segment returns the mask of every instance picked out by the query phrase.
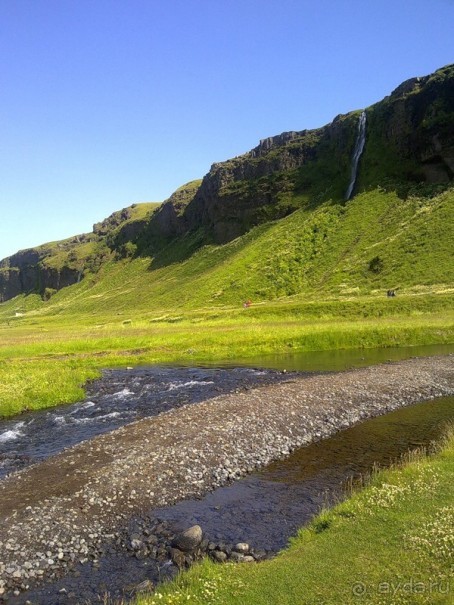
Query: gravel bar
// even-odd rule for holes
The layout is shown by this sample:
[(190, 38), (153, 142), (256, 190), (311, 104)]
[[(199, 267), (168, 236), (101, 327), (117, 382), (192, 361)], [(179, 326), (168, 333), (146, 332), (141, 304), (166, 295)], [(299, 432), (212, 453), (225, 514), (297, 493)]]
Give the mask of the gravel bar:
[(128, 519), (150, 508), (166, 506), (186, 498), (200, 497), (210, 491), (289, 454), (293, 449), (328, 436), (365, 419), (421, 401), (454, 394), (454, 355), (420, 358), (343, 372), (301, 376), (292, 375), (289, 380), (239, 393), (233, 393), (165, 412), (158, 416), (141, 420), (77, 445), (52, 458), (14, 474), (0, 482), (0, 601), (9, 593), (21, 591), (44, 580), (59, 577), (79, 563), (96, 560), (106, 540), (117, 541)]

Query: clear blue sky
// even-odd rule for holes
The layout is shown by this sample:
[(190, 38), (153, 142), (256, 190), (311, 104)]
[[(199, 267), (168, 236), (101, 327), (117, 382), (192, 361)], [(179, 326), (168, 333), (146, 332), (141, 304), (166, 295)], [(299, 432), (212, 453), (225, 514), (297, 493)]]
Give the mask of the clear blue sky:
[(212, 163), (243, 153), (256, 145), (259, 139), (285, 131), (322, 126), (336, 115), (377, 102), (406, 78), (425, 74), (454, 61), (454, 0), (317, 0), (0, 0), (0, 258), (26, 247), (91, 230), (92, 224), (132, 202), (164, 200), (181, 184), (204, 175)]

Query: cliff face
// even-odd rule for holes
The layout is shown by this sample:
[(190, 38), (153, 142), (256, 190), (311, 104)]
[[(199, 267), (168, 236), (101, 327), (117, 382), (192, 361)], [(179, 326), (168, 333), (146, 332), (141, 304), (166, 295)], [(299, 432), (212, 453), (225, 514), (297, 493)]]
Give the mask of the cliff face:
[(368, 133), (364, 155), (361, 166), (360, 182), (364, 187), (388, 180), (436, 184), (450, 183), (454, 176), (454, 66), (450, 65), (429, 76), (411, 79), (403, 83), (388, 97), (368, 109)]
[(138, 204), (114, 213), (102, 222), (94, 225), (92, 233), (75, 236), (69, 239), (42, 245), (36, 248), (22, 250), (0, 262), (0, 303), (21, 294), (36, 292), (47, 298), (60, 289), (77, 283), (88, 273), (95, 273), (103, 262), (117, 253), (121, 257), (122, 245), (143, 231), (148, 219), (148, 213), (154, 210), (157, 204)]
[[(352, 152), (354, 148), (360, 110), (344, 115), (339, 115), (329, 124), (319, 129), (287, 132), (261, 140), (259, 145), (247, 153), (224, 162), (213, 164), (207, 175), (200, 181), (194, 181), (180, 188), (161, 206), (136, 205), (115, 213), (94, 227), (93, 233), (69, 242), (59, 242), (51, 249), (45, 246), (20, 252), (0, 263), (0, 300), (6, 300), (23, 292), (54, 290), (75, 283), (87, 273), (95, 271), (105, 258), (132, 256), (136, 254), (155, 255), (171, 240), (196, 232), (201, 234), (198, 241), (227, 242), (246, 232), (255, 225), (284, 217), (301, 206), (312, 207), (326, 200), (343, 203), (350, 177)], [(365, 110), (367, 118), (365, 149), (360, 161), (358, 175), (354, 193), (379, 186), (391, 188), (406, 196), (412, 187), (447, 186), (454, 178), (454, 64), (421, 78), (413, 78), (403, 83), (386, 98)]]
[[(213, 164), (196, 192), (182, 210), (171, 197), (151, 220), (155, 222), (148, 232), (171, 238), (202, 227), (218, 243), (224, 243), (240, 235), (255, 225), (265, 221), (281, 218), (306, 202), (312, 204), (328, 199), (343, 201), (349, 181), (352, 155), (360, 111), (337, 116), (332, 123), (315, 130), (292, 131), (264, 139), (248, 153), (225, 162)], [(429, 76), (410, 79), (402, 84), (382, 101), (366, 109), (367, 127), (365, 151), (361, 160), (357, 190), (392, 184), (404, 190), (411, 184), (441, 184), (450, 182), (454, 175), (454, 66), (447, 66)]]
[[(38, 248), (23, 250), (4, 260), (0, 264), (0, 302), (5, 301), (22, 293), (38, 292), (42, 294), (60, 289), (78, 282), (81, 277), (81, 269), (69, 261), (58, 267), (46, 265), (46, 259), (52, 256), (51, 251), (53, 247), (42, 246)], [(79, 236), (60, 244), (59, 252), (70, 250), (86, 236)]]
[[(331, 124), (316, 130), (285, 133), (262, 140), (259, 145), (244, 155), (213, 165), (196, 190), (192, 189), (182, 202), (171, 196), (153, 216), (149, 230), (150, 235), (172, 238), (194, 230), (202, 228), (218, 243), (224, 243), (244, 233), (253, 226), (266, 221), (281, 218), (298, 208), (301, 202), (294, 196), (300, 192), (308, 199), (317, 188), (318, 181), (331, 182), (339, 192), (348, 180), (349, 155), (353, 146), (357, 112), (344, 116), (338, 116)], [(311, 174), (318, 171), (318, 175), (311, 179)], [(307, 176), (304, 171), (304, 167), (308, 167)], [(153, 250), (152, 236), (149, 242)], [(339, 190), (339, 179), (342, 184)]]

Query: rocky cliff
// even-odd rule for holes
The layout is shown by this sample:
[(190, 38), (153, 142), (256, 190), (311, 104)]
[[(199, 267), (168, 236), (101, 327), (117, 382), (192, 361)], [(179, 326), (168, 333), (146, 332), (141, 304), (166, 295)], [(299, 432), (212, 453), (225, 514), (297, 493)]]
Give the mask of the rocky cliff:
[(0, 262), (0, 303), (23, 293), (39, 293), (45, 298), (50, 297), (55, 291), (78, 282), (88, 273), (96, 273), (102, 263), (116, 255), (125, 257), (125, 244), (143, 231), (149, 219), (149, 215), (160, 205), (152, 203), (134, 204), (134, 205), (114, 213), (102, 222), (94, 225), (92, 233), (78, 235), (63, 241), (49, 243), (35, 248), (22, 250)]
[[(213, 164), (207, 175), (200, 181), (194, 181), (180, 188), (163, 204), (138, 213), (135, 206), (116, 213), (94, 227), (93, 233), (72, 240), (21, 252), (0, 263), (0, 300), (6, 300), (22, 292), (38, 291), (42, 294), (74, 283), (96, 269), (105, 258), (158, 254), (169, 241), (197, 232), (199, 243), (210, 241), (225, 243), (244, 233), (257, 224), (282, 218), (302, 206), (311, 207), (328, 200), (345, 204), (345, 194), (350, 178), (351, 162), (360, 111), (337, 116), (330, 124), (318, 129), (286, 132), (263, 140), (250, 152), (224, 162)], [(378, 186), (392, 188), (404, 197), (415, 188), (430, 193), (435, 188), (449, 187), (454, 175), (454, 65), (449, 65), (428, 76), (407, 80), (381, 101), (366, 109), (367, 125), (364, 152), (360, 161), (355, 191), (372, 189)]]
[[(254, 225), (267, 220), (281, 218), (300, 205), (330, 199), (342, 201), (350, 178), (350, 167), (358, 120), (360, 112), (356, 111), (346, 115), (339, 115), (329, 124), (319, 129), (288, 132), (262, 140), (259, 145), (244, 155), (213, 165), (183, 212), (174, 213), (171, 198), (153, 218), (154, 222), (178, 214), (178, 218), (166, 224), (166, 235), (177, 236), (186, 231), (204, 227), (218, 243), (226, 242), (243, 233)], [(392, 182), (402, 188), (414, 183), (442, 184), (451, 182), (454, 172), (454, 66), (450, 65), (429, 76), (409, 79), (382, 101), (366, 109), (367, 119), (367, 132), (365, 152), (362, 159), (358, 187), (363, 190)]]

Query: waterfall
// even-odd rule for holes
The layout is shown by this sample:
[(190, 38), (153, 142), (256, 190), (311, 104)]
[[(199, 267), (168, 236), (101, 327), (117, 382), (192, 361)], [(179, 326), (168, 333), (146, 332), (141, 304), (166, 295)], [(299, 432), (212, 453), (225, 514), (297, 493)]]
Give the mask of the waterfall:
[(345, 196), (347, 201), (351, 198), (356, 181), (357, 177), (358, 167), (359, 161), (364, 149), (365, 144), (366, 130), (366, 112), (362, 111), (359, 119), (358, 126), (358, 132), (353, 155), (352, 160), (351, 179)]

